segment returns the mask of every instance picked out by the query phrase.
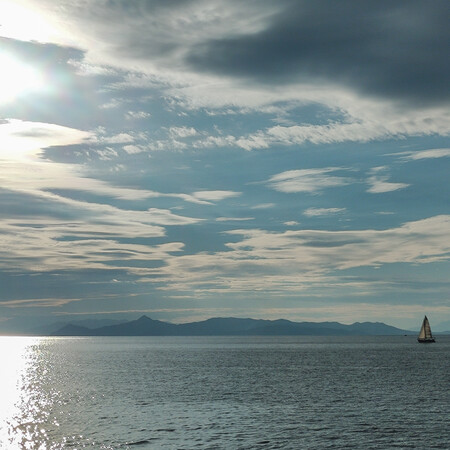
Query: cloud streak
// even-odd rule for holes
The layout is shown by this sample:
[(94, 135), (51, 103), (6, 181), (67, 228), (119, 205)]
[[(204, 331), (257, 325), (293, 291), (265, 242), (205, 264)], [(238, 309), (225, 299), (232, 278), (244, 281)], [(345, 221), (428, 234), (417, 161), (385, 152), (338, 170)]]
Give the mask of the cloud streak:
[(325, 167), (327, 168), (315, 169), (303, 169), (286, 171), (276, 175), (274, 175), (266, 182), (270, 187), (278, 191), (285, 193), (297, 193), (301, 192), (312, 193), (319, 193), (325, 189), (338, 187), (347, 185), (351, 183), (351, 180), (345, 177), (330, 175), (329, 174), (339, 171), (346, 170), (338, 167)]
[(215, 292), (232, 293), (258, 291), (286, 293), (307, 290), (314, 286), (328, 286), (325, 290), (332, 289), (333, 284), (352, 287), (361, 295), (367, 288), (367, 295), (375, 295), (376, 282), (371, 288), (371, 284), (337, 277), (332, 283), (327, 279), (332, 273), (358, 267), (377, 267), (384, 264), (405, 263), (423, 264), (448, 260), (450, 253), (450, 216), (436, 216), (427, 219), (406, 223), (399, 227), (385, 230), (323, 231), (313, 230), (291, 230), (278, 233), (257, 229), (228, 231), (229, 236), (243, 237), (236, 242), (226, 244), (229, 251), (212, 254), (188, 255), (170, 259), (166, 267), (158, 272), (165, 277), (166, 289), (192, 290), (207, 293)]
[(403, 152), (398, 155), (402, 155), (402, 159), (416, 161), (416, 160), (431, 159), (450, 157), (450, 148), (439, 148), (435, 149), (431, 149), (414, 152)]
[(92, 137), (92, 133), (52, 124), (25, 121), (14, 119), (8, 119), (0, 123), (0, 160), (16, 161), (38, 156), (44, 148), (56, 145), (67, 145), (80, 144)]
[(331, 215), (336, 214), (342, 213), (346, 211), (346, 208), (308, 208), (302, 213), (305, 215), (310, 217), (323, 216)]
[(386, 167), (376, 167), (371, 170), (372, 175), (368, 178), (367, 182), (370, 186), (366, 191), (372, 194), (377, 194), (391, 192), (406, 188), (410, 185), (406, 183), (395, 183), (387, 181), (388, 180), (388, 176), (381, 173), (386, 170)]

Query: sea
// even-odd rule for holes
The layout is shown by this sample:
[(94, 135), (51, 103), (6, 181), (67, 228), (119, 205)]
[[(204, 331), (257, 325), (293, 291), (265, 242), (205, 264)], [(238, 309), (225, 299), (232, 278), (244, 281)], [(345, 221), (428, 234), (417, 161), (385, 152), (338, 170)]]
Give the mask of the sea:
[(435, 344), (419, 344), (414, 336), (370, 337), (234, 337), (0, 337), (0, 449), (28, 449), (276, 449), (450, 449), (450, 336), (438, 336)]

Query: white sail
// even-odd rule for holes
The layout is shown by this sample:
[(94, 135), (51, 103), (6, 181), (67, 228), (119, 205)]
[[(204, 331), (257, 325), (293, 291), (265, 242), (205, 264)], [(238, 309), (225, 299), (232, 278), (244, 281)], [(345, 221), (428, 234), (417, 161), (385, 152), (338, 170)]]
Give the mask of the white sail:
[(424, 318), (418, 338), (419, 342), (424, 342), (428, 341), (430, 342), (434, 342), (434, 338), (433, 338), (430, 325), (428, 320), (426, 316)]
[(432, 335), (430, 325), (428, 320), (425, 316), (425, 337), (428, 338), (432, 338)]
[(420, 339), (424, 339), (426, 337), (425, 330), (425, 318), (422, 324), (420, 332), (418, 338)]

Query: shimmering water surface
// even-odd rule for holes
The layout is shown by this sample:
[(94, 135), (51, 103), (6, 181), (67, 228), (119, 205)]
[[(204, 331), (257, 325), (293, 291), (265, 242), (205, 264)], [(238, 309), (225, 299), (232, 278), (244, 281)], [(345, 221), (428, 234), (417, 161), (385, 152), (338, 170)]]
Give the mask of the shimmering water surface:
[(450, 448), (450, 337), (440, 337), (435, 345), (420, 345), (411, 337), (374, 337), (366, 338), (304, 337), (184, 337), (0, 338), (1, 365), (0, 410), (0, 449), (53, 449), (76, 448), (115, 449), (153, 448), (184, 449), (222, 449), (275, 448), (298, 449), (353, 448), (368, 449), (411, 448), (417, 449)]

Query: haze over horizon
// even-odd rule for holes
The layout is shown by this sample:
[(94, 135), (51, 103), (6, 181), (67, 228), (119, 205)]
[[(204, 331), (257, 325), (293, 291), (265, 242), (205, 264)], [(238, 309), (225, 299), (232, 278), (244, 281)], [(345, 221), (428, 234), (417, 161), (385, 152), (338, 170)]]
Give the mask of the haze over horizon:
[(202, 0), (158, 1), (3, 0), (0, 5), (0, 260), (0, 322), (12, 319), (36, 323), (87, 318), (135, 318), (142, 315), (179, 324), (214, 317), (245, 317), (299, 321), (381, 322), (404, 329), (418, 329), (425, 313), (435, 330), (450, 330), (450, 266), (449, 147), (450, 119), (448, 2), (395, 1), (266, 1)]

